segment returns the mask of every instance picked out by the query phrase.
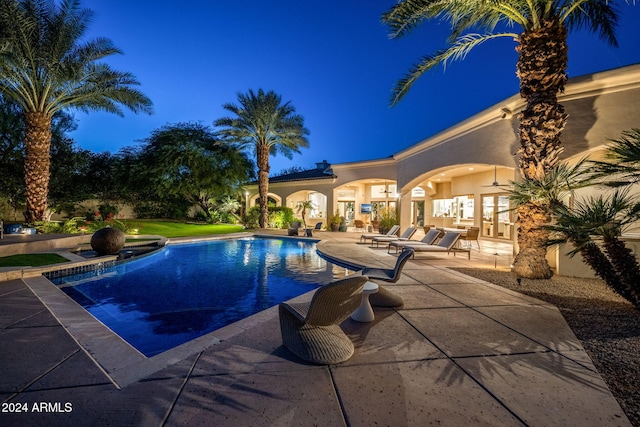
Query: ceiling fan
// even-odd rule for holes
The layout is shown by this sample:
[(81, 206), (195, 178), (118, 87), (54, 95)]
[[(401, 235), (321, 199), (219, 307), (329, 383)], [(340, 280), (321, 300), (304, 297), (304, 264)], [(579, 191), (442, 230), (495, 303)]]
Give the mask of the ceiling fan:
[(492, 184), (488, 185), (482, 185), (482, 187), (507, 187), (510, 185), (504, 184), (500, 184), (497, 180), (497, 166), (494, 166), (494, 180)]
[(391, 194), (394, 192), (387, 190), (388, 189), (387, 184), (385, 179), (384, 183), (384, 187), (380, 191), (381, 194)]

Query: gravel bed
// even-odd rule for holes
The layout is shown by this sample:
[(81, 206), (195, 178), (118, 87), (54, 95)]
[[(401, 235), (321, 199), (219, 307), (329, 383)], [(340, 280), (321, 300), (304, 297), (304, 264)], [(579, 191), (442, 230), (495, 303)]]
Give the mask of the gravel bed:
[(631, 304), (608, 288), (602, 280), (555, 276), (548, 280), (534, 280), (522, 279), (518, 286), (515, 274), (510, 272), (486, 269), (456, 268), (460, 272), (545, 301), (558, 307), (576, 336), (580, 341), (613, 394), (629, 419), (633, 426), (640, 427), (640, 311)]

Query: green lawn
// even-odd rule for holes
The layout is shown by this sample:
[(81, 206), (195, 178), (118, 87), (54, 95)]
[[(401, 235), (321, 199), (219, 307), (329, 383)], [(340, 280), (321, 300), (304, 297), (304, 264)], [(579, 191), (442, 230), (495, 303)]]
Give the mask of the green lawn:
[[(138, 228), (138, 234), (147, 234), (164, 236), (168, 238), (177, 237), (200, 236), (235, 233), (243, 231), (242, 225), (218, 224), (196, 224), (168, 221), (146, 220), (126, 220), (125, 222), (132, 228)], [(35, 266), (41, 266), (60, 263), (68, 261), (67, 259), (56, 254), (46, 253), (34, 254), (15, 255), (4, 257), (0, 257), (0, 267)]]
[(6, 267), (29, 266), (35, 267), (61, 263), (69, 261), (68, 259), (57, 254), (51, 253), (42, 253), (38, 254), (22, 254), (0, 257), (0, 267)]
[(210, 235), (235, 233), (243, 231), (242, 225), (218, 224), (198, 224), (168, 221), (146, 220), (126, 220), (125, 222), (133, 229), (137, 229), (139, 234), (146, 235), (150, 234), (163, 236), (168, 238), (175, 237), (202, 236)]

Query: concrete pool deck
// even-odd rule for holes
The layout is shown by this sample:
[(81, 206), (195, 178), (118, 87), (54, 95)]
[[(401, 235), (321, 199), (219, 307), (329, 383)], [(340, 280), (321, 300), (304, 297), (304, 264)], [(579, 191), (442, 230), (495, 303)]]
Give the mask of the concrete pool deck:
[[(631, 425), (558, 310), (543, 302), (458, 273), (447, 266), (493, 265), (498, 262), (474, 252), (471, 256), (421, 255), (408, 262), (399, 283), (385, 286), (403, 297), (406, 304), (398, 309), (375, 309), (376, 320), (368, 324), (346, 320), (342, 326), (356, 345), (353, 358), (339, 365), (317, 366), (302, 362), (282, 347), (276, 307), (213, 333), (220, 339), (150, 368), (140, 365), (141, 379), (120, 379), (117, 372), (98, 364), (32, 291), (32, 278), (0, 281), (0, 397), (2, 401), (0, 426), (114, 425), (175, 426), (194, 425), (239, 426), (290, 425), (357, 426), (385, 425), (396, 426), (451, 425), (524, 426), (574, 425), (585, 426), (627, 426)], [(316, 233), (322, 253), (353, 263), (376, 266), (392, 266), (396, 259), (385, 250), (357, 244), (359, 233)], [(108, 344), (104, 350), (115, 360), (131, 357)], [(127, 367), (135, 373), (135, 363)]]

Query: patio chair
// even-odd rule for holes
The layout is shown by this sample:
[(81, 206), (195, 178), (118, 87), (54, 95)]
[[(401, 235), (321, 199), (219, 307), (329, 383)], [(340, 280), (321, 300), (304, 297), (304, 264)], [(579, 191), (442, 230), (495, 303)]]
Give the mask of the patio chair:
[(444, 236), (440, 240), (437, 244), (428, 245), (424, 244), (417, 244), (405, 245), (405, 248), (411, 248), (413, 251), (414, 258), (416, 253), (429, 252), (446, 252), (447, 254), (454, 251), (454, 245), (458, 242), (461, 233), (453, 232), (445, 232)]
[(463, 240), (468, 242), (468, 246), (471, 247), (471, 241), (475, 241), (478, 247), (478, 249), (480, 249), (479, 240), (478, 241), (479, 233), (479, 227), (470, 227), (467, 231), (465, 235), (460, 235), (460, 240)]
[(279, 303), (279, 315), (281, 334), (284, 346), (301, 359), (315, 364), (333, 364), (342, 362), (348, 359), (353, 355), (354, 347), (352, 342), (340, 327), (339, 324), (350, 316), (361, 304), (363, 288), (368, 276), (351, 276), (323, 286), (316, 291), (310, 303)]
[[(371, 267), (364, 267), (360, 272), (372, 281), (379, 280), (390, 283), (396, 283), (399, 279), (406, 263), (413, 254), (413, 250), (409, 249), (405, 249), (400, 254), (393, 269), (386, 269)], [(386, 307), (398, 307), (403, 305), (403, 299), (399, 296), (393, 293), (387, 289), (379, 285), (377, 293), (370, 295), (369, 300), (372, 305)]]
[(314, 230), (322, 230), (322, 226), (323, 222), (319, 222), (315, 224)]
[(440, 231), (436, 229), (430, 229), (420, 241), (404, 240), (395, 241), (389, 242), (388, 253), (390, 253), (391, 246), (396, 248), (395, 253), (402, 249), (408, 245), (424, 244), (429, 245), (434, 244), (437, 239), (440, 235)]
[(378, 248), (380, 243), (388, 243), (393, 241), (404, 240), (409, 240), (413, 235), (417, 231), (415, 227), (409, 227), (399, 236), (379, 236), (372, 239), (371, 245), (372, 247), (375, 242)]
[(354, 225), (355, 231), (360, 230), (365, 230), (365, 226), (363, 221), (359, 220), (354, 220)]
[(287, 232), (288, 234), (288, 236), (298, 236), (300, 227), (301, 227), (301, 222), (297, 221), (293, 221), (288, 228)]
[(400, 227), (399, 225), (394, 225), (386, 234), (374, 233), (365, 233), (360, 236), (360, 242), (365, 244), (367, 239), (372, 239), (376, 237), (387, 236), (395, 236), (395, 235)]

